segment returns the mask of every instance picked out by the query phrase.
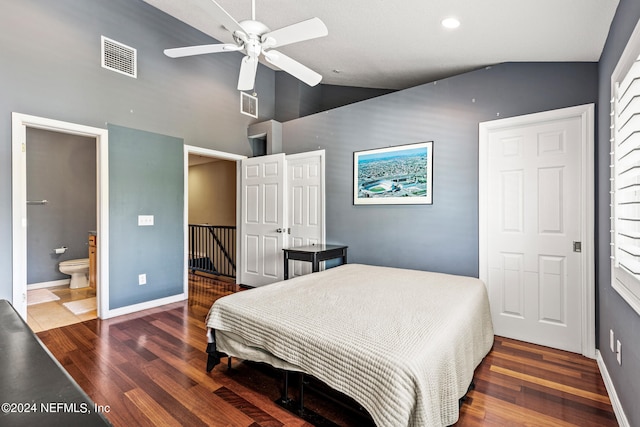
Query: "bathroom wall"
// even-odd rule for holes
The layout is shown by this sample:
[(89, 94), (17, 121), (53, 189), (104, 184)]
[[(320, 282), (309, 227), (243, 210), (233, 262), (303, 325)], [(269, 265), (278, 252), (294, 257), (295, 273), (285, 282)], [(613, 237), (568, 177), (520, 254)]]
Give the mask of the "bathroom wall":
[(232, 226), (236, 226), (236, 163), (232, 161), (217, 161), (189, 167), (189, 223)]
[[(48, 200), (46, 205), (29, 204), (27, 208), (28, 231), (27, 236), (27, 283), (32, 284), (67, 279), (70, 277), (59, 272), (58, 265), (61, 261), (88, 257), (88, 231), (96, 229), (96, 139), (86, 137), (59, 133), (40, 129), (27, 128), (27, 201)], [(58, 255), (54, 253), (54, 249), (63, 246), (69, 247), (64, 254)]]

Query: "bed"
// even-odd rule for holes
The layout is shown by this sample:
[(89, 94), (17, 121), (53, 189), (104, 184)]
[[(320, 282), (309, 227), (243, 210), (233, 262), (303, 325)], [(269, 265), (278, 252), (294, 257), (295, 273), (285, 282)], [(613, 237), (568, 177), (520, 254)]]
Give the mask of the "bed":
[(464, 396), (473, 378), (474, 371), (492, 347), (494, 337), (486, 289), (484, 283), (474, 278), (413, 270), (356, 264), (349, 264), (219, 298), (213, 305), (206, 320), (210, 357), (218, 352), (245, 360), (268, 363), (276, 368), (308, 374), (355, 400), (366, 409), (377, 426), (442, 426), (454, 424), (458, 420), (460, 398)]

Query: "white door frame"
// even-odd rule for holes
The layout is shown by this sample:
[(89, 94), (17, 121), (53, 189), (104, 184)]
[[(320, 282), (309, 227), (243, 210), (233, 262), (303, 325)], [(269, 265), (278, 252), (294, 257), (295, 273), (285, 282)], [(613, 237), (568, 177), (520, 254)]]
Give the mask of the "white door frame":
[(97, 157), (97, 231), (98, 237), (97, 275), (98, 279), (97, 296), (97, 314), (99, 318), (109, 318), (109, 258), (108, 254), (109, 242), (108, 164), (108, 130), (13, 112), (12, 117), (12, 262), (13, 306), (26, 322), (27, 318), (27, 212), (26, 175), (27, 171), (26, 158), (26, 128), (34, 128), (95, 138)]
[(578, 106), (480, 123), (479, 128), (479, 278), (488, 284), (488, 219), (489, 207), (487, 202), (488, 198), (488, 144), (490, 132), (502, 129), (527, 125), (547, 121), (571, 118), (580, 118), (582, 129), (581, 187), (582, 196), (581, 216), (582, 228), (581, 236), (583, 258), (581, 275), (583, 293), (581, 302), (582, 306), (582, 354), (587, 357), (595, 358), (595, 241), (595, 228), (594, 143), (594, 104), (587, 104)]
[[(184, 147), (184, 237), (184, 264), (185, 266), (183, 280), (183, 289), (184, 295), (188, 295), (188, 268), (189, 262), (188, 258), (189, 250), (189, 235), (188, 231), (189, 221), (188, 215), (189, 199), (189, 184), (188, 180), (189, 172), (189, 154), (197, 155), (231, 161), (237, 161), (248, 158), (247, 156), (224, 152), (185, 144)], [(240, 242), (239, 221), (240, 209), (239, 184), (236, 187), (236, 229), (236, 277), (241, 266), (241, 260), (238, 254), (240, 250)], [(239, 183), (239, 165), (236, 168), (236, 179)]]

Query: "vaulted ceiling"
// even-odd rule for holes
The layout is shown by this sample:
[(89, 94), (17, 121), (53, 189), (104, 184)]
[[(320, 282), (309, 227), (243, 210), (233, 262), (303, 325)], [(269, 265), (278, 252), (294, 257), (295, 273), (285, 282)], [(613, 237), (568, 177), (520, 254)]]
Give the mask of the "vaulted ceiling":
[[(599, 60), (619, 0), (348, 0), (256, 0), (256, 19), (273, 30), (314, 17), (320, 18), (328, 28), (329, 36), (282, 47), (278, 50), (323, 75), (322, 84), (391, 89), (402, 89), (497, 63), (508, 62), (593, 62)], [(202, 9), (201, 5), (212, 0), (143, 0), (221, 42), (233, 42), (232, 35)], [(251, 19), (251, 0), (215, 0), (237, 21)], [(456, 17), (461, 25), (455, 29), (444, 28), (441, 22), (447, 17)], [(179, 46), (161, 46), (162, 50)]]

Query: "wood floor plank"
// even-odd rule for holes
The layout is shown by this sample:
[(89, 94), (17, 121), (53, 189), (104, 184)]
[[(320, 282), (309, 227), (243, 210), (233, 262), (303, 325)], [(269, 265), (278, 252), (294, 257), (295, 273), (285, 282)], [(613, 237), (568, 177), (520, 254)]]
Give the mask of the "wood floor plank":
[(583, 380), (583, 372), (575, 369), (575, 367), (566, 367), (561, 365), (559, 366), (543, 359), (534, 359), (519, 355), (507, 355), (496, 351), (494, 353), (494, 357), (506, 363), (526, 365), (530, 368), (548, 372), (551, 376), (563, 375), (567, 377), (573, 377), (579, 380)]
[(491, 369), (494, 372), (509, 376), (532, 383), (542, 385), (546, 387), (588, 399), (598, 402), (610, 404), (610, 400), (607, 396), (603, 396), (599, 394), (545, 379), (503, 368), (496, 366), (492, 366)]
[(221, 387), (213, 393), (228, 403), (235, 408), (240, 408), (240, 410), (259, 425), (265, 427), (282, 427), (284, 424), (269, 414), (258, 407), (252, 404), (237, 394), (225, 387)]
[(143, 390), (145, 394), (143, 402), (148, 403), (146, 398), (152, 399), (155, 403), (168, 410), (173, 418), (177, 420), (181, 425), (188, 426), (207, 426), (206, 422), (201, 420), (185, 406), (186, 402), (180, 401), (174, 394), (175, 390), (165, 389), (160, 386), (148, 375), (147, 370), (151, 368), (148, 364), (141, 368), (132, 364), (126, 364), (121, 367), (139, 386), (139, 388), (134, 390)]
[(205, 368), (206, 364), (206, 354), (203, 353), (200, 360), (191, 360), (178, 357), (167, 351), (156, 343), (152, 341), (149, 344), (150, 349), (156, 354), (160, 355), (165, 362), (179, 370), (184, 375), (201, 384), (208, 383), (213, 387), (217, 388), (221, 386), (222, 384), (219, 380), (218, 376), (213, 376), (206, 372)]
[(484, 417), (479, 425), (476, 419), (469, 424), (463, 415), (455, 426), (463, 427), (481, 425), (511, 426), (546, 427), (552, 426), (557, 427), (575, 427), (577, 424), (559, 419), (552, 415), (530, 410), (515, 404), (507, 402), (497, 398), (472, 391), (470, 397), (472, 402), (471, 405), (478, 405), (485, 408)]
[(157, 401), (140, 388), (136, 388), (125, 393), (126, 396), (154, 426), (181, 427), (185, 425), (176, 419)]
[(598, 405), (593, 402), (577, 398), (555, 390), (551, 390), (533, 385), (533, 386), (523, 386), (522, 394), (518, 397), (517, 404), (540, 413), (554, 414), (563, 413), (564, 418), (572, 420), (573, 423), (581, 426), (588, 425), (606, 426), (616, 422), (610, 411), (610, 405)]
[[(213, 411), (217, 414), (216, 421), (220, 425), (249, 425), (254, 421), (251, 417), (243, 416), (245, 412), (243, 407), (240, 412), (234, 410), (233, 406), (226, 407), (226, 405), (218, 399), (216, 399), (216, 394), (222, 387), (213, 392), (208, 389), (202, 390), (198, 390), (198, 394), (195, 393), (194, 387), (200, 386), (193, 381), (191, 386), (186, 387), (183, 382), (174, 380), (181, 375), (175, 375), (175, 368), (170, 374), (166, 367), (155, 367), (160, 361), (146, 369), (146, 374), (160, 387), (167, 390), (171, 390), (173, 396), (195, 415), (204, 422), (210, 419)], [(199, 400), (193, 399), (194, 395), (200, 395), (206, 399), (206, 404)]]
[(207, 420), (210, 425), (215, 426), (234, 426), (239, 427), (252, 426), (257, 424), (254, 420), (247, 416), (242, 410), (242, 408), (236, 408), (212, 392), (209, 388), (202, 385), (198, 385), (191, 390), (193, 396), (196, 396), (200, 405), (204, 406), (208, 411), (208, 416)]
[[(41, 340), (95, 402), (110, 409), (106, 416), (116, 427), (169, 425), (250, 427), (269, 426), (308, 427), (312, 425), (273, 403), (280, 393), (281, 379), (253, 365), (234, 359), (231, 372), (227, 370), (225, 360), (210, 373), (205, 371), (206, 355), (205, 319), (213, 300), (236, 291), (235, 285), (223, 281), (189, 275), (189, 300), (106, 320), (95, 319), (38, 333)], [(615, 417), (596, 363), (579, 355), (496, 336), (492, 351), (475, 371), (475, 387), (462, 405), (457, 426), (465, 427), (474, 426), (616, 426)], [(362, 420), (339, 406), (310, 392), (304, 397), (310, 408), (337, 424), (346, 427), (362, 425)]]
[(41, 339), (44, 339), (51, 343), (49, 350), (54, 353), (63, 354), (67, 352), (73, 351), (77, 349), (76, 345), (68, 338), (66, 333), (58, 328), (45, 331), (38, 334)]
[(491, 366), (501, 368), (507, 371), (514, 371), (526, 375), (536, 377), (542, 380), (552, 381), (560, 381), (566, 386), (578, 388), (584, 388), (587, 381), (582, 377), (580, 370), (577, 370), (572, 373), (567, 374), (566, 370), (558, 368), (555, 364), (551, 363), (537, 366), (535, 361), (530, 364), (522, 363), (516, 363), (498, 358), (496, 358)]

